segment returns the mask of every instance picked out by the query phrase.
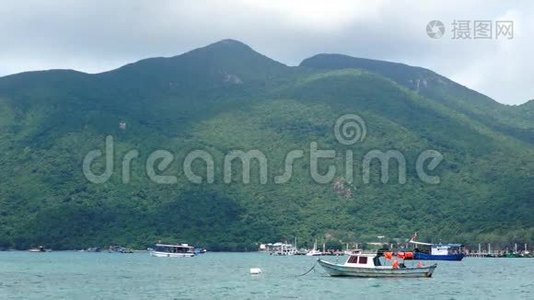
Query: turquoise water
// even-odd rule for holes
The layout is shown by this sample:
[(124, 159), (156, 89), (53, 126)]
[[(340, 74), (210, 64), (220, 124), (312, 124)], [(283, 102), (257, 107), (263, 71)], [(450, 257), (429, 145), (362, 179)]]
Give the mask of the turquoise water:
[[(219, 299), (223, 298), (242, 299), (290, 298), (325, 299), (353, 299), (357, 298), (372, 299), (474, 299), (479, 298), (534, 299), (534, 259), (480, 258), (467, 258), (460, 262), (439, 262), (433, 278), (409, 279), (371, 279), (327, 277), (319, 266), (306, 276), (295, 277), (311, 268), (316, 258), (303, 256), (279, 257), (258, 253), (209, 253), (193, 258), (152, 258), (146, 253), (125, 254), (64, 252), (37, 253), (19, 252), (0, 252), (0, 299), (15, 299), (28, 298), (51, 299)], [(257, 276), (248, 275), (250, 267), (260, 267), (264, 274)], [(332, 261), (336, 261), (336, 257), (328, 257)]]

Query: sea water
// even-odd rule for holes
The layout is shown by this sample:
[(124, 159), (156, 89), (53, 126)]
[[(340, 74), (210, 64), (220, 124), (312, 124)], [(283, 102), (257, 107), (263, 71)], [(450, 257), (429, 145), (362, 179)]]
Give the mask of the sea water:
[[(20, 252), (0, 252), (0, 299), (215, 299), (273, 299), (286, 298), (327, 299), (479, 299), (483, 298), (516, 299), (534, 299), (534, 258), (466, 258), (460, 262), (439, 262), (432, 278), (399, 278), (377, 279), (328, 277), (318, 264), (308, 275), (298, 277), (315, 265), (316, 257), (296, 256), (272, 256), (262, 253), (208, 253), (192, 258), (153, 258), (147, 253), (122, 254), (116, 253), (58, 252), (39, 253)], [(249, 268), (260, 268), (263, 272), (259, 275), (250, 275)], [(328, 260), (342, 262), (345, 257), (324, 257)]]

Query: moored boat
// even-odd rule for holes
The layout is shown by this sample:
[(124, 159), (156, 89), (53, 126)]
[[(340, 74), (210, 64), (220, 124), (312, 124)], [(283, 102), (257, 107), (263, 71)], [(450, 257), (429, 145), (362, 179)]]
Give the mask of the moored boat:
[(392, 265), (387, 265), (383, 256), (376, 254), (358, 254), (350, 255), (344, 264), (338, 264), (319, 259), (318, 262), (330, 276), (342, 276), (365, 277), (431, 277), (438, 264), (435, 264), (428, 266), (419, 265), (415, 267), (406, 267), (404, 263), (400, 264), (395, 260)]
[(313, 249), (309, 251), (304, 255), (309, 256), (322, 256), (322, 252), (316, 249)]
[(44, 248), (32, 248), (27, 251), (37, 253), (40, 252), (45, 252)]
[(52, 250), (44, 248), (44, 246), (38, 246), (40, 247), (28, 249), (29, 252), (39, 253), (40, 252), (49, 252)]
[(194, 252), (196, 256), (197, 255), (203, 254), (207, 252), (207, 249), (203, 248), (194, 248)]
[(317, 249), (317, 239), (314, 244), (313, 249), (312, 249), (306, 253), (306, 256), (321, 256), (322, 254), (322, 252), (321, 251)]
[(123, 247), (121, 246), (111, 245), (110, 247), (109, 245), (108, 252), (111, 253), (133, 253), (133, 250), (130, 248)]
[(270, 254), (268, 255), (285, 256), (289, 256), (296, 255), (298, 251), (296, 247), (291, 244), (279, 242), (275, 243), (271, 243), (264, 245), (263, 246), (263, 252), (266, 252)]
[(415, 246), (414, 253), (414, 259), (419, 260), (437, 260), (456, 261), (460, 261), (464, 258), (465, 254), (463, 252), (463, 244), (437, 244), (417, 242), (412, 240), (409, 242)]
[(164, 244), (158, 243), (150, 252), (150, 256), (161, 257), (191, 257), (195, 256), (194, 247), (187, 244)]

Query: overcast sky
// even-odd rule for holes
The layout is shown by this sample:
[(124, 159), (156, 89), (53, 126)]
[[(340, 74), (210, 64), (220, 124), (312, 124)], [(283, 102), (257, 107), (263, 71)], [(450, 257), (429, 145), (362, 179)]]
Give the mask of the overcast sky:
[[(288, 65), (297, 65), (304, 59), (318, 53), (340, 53), (358, 57), (388, 60), (429, 68), (460, 83), (483, 93), (502, 103), (519, 104), (534, 98), (534, 1), (471, 1), (467, 0), (441, 1), (356, 1), (265, 0), (209, 1), (134, 0), (108, 1), (99, 0), (85, 1), (2, 0), (0, 7), (0, 76), (31, 70), (63, 68), (93, 73), (109, 70), (147, 57), (176, 55), (225, 38), (237, 39), (249, 45), (259, 52)], [(492, 39), (453, 39), (453, 24), (455, 20), (470, 21), (471, 37), (474, 33), (474, 21), (487, 20), (492, 22)], [(444, 22), (445, 33), (440, 39), (432, 39), (427, 35), (426, 28), (431, 19)], [(496, 37), (496, 22), (500, 20), (513, 22), (514, 38)]]

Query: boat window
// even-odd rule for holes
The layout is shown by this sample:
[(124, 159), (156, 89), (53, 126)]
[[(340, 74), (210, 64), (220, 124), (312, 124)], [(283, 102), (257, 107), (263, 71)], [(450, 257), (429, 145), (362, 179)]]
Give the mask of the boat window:
[(367, 264), (367, 259), (369, 259), (365, 256), (360, 256), (359, 260), (359, 264)]
[(375, 266), (381, 266), (380, 257), (378, 256), (376, 256), (373, 260)]
[(351, 256), (348, 261), (348, 263), (352, 263), (356, 264), (358, 259), (358, 256)]

